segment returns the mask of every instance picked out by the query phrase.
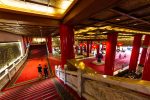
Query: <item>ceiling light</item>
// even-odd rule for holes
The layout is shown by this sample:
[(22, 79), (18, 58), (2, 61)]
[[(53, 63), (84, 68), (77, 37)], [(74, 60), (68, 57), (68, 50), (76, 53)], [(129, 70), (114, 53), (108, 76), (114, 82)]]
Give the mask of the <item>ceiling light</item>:
[(86, 33), (89, 34), (96, 34), (92, 32), (88, 32), (90, 33)]
[(115, 20), (119, 21), (121, 19), (118, 18)]
[(101, 32), (103, 33), (107, 33), (107, 31), (103, 31), (105, 32)]
[(61, 8), (63, 9), (66, 9), (70, 6), (71, 2), (67, 0), (65, 2), (64, 0), (61, 4)]
[(46, 13), (53, 14), (54, 12), (54, 8), (41, 5), (28, 2), (13, 0), (0, 0), (1, 2), (1, 4), (0, 4), (2, 8), (3, 8), (3, 7), (8, 9), (11, 8), (14, 10), (24, 11), (27, 12), (25, 11), (30, 12), (34, 12), (39, 13), (37, 12), (42, 13)]

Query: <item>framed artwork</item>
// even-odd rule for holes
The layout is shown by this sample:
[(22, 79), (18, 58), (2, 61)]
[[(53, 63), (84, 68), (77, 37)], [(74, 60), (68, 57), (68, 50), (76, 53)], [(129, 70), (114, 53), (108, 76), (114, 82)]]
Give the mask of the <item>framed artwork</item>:
[(6, 65), (10, 65), (8, 64), (13, 61), (15, 59), (21, 55), (20, 44), (20, 42), (7, 42), (5, 43), (0, 43), (0, 69)]

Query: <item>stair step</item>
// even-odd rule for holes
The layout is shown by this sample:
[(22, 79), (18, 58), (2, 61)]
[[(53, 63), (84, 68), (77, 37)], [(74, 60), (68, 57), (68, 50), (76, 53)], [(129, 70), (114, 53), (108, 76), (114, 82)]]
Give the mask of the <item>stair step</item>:
[(32, 99), (36, 100), (39, 100), (40, 98), (40, 100), (49, 96), (52, 97), (55, 95), (58, 95), (56, 91), (52, 91), (54, 92), (44, 92), (38, 95), (35, 95), (29, 98), (26, 99), (29, 100), (34, 100)]
[[(19, 92), (22, 92), (19, 94), (30, 93), (35, 92), (40, 90), (43, 89), (50, 89), (54, 87), (49, 88), (51, 87), (48, 86), (43, 87), (45, 88), (40, 88), (36, 87), (33, 89), (28, 89), (28, 88)], [(18, 95), (18, 91), (13, 92), (4, 94), (4, 96), (5, 94), (7, 98), (8, 97), (12, 95), (14, 96)], [(31, 90), (32, 90), (32, 91), (31, 92)]]

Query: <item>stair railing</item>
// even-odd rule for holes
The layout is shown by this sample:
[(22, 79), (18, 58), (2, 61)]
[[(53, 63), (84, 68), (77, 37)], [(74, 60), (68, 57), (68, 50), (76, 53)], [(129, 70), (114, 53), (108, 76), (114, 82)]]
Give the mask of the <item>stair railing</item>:
[(88, 100), (149, 100), (150, 96), (150, 82), (142, 80), (137, 80), (133, 79), (123, 78), (111, 76), (94, 73), (82, 73), (84, 72), (80, 69), (79, 69), (76, 71), (72, 71), (66, 70), (66, 67), (63, 71), (60, 66), (55, 66), (55, 70), (56, 76), (60, 79), (67, 85), (77, 92), (80, 97), (83, 97), (87, 99)]
[(0, 70), (0, 90), (8, 83), (19, 69), (23, 64), (26, 60), (28, 56), (29, 48), (29, 46), (26, 50), (26, 51), (24, 55), (19, 57), (13, 62), (6, 66), (4, 69)]

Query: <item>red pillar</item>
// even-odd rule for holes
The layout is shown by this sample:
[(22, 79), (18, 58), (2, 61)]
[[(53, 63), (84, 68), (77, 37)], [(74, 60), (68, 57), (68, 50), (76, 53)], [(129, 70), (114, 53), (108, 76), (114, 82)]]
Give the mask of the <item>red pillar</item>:
[(52, 37), (50, 36), (48, 36), (47, 40), (47, 44), (49, 53), (52, 53)]
[(26, 42), (27, 44), (26, 37), (24, 36), (22, 36), (23, 42), (24, 52), (26, 52)]
[(29, 43), (33, 42), (32, 41), (32, 38), (31, 37), (27, 37), (28, 44)]
[(83, 48), (82, 47), (83, 45), (81, 40), (80, 49), (80, 53), (82, 56), (83, 53)]
[(143, 42), (143, 46), (142, 53), (140, 59), (140, 64), (144, 65), (145, 60), (148, 46), (150, 39), (150, 35), (146, 35), (144, 41)]
[(89, 41), (87, 41), (87, 57), (89, 57)]
[(32, 37), (29, 38), (30, 44), (32, 41)]
[(90, 54), (92, 51), (92, 42), (91, 40), (90, 47)]
[(28, 37), (25, 37), (28, 45), (29, 41)]
[(99, 48), (100, 50), (99, 43), (98, 41), (97, 48), (97, 54), (99, 54)]
[(74, 34), (73, 27), (68, 25), (62, 24), (60, 26), (60, 33), (61, 47), (61, 56), (62, 68), (64, 68), (64, 64), (66, 64), (68, 58), (69, 59), (73, 59), (75, 57), (73, 45), (74, 45)]
[(150, 41), (149, 43), (149, 47), (148, 47), (146, 56), (145, 61), (143, 72), (142, 79), (145, 80), (150, 81)]
[(134, 37), (133, 46), (130, 60), (129, 66), (129, 70), (132, 71), (136, 71), (136, 68), (138, 60), (141, 43), (141, 41), (142, 35), (140, 34), (136, 34)]
[(106, 48), (106, 56), (105, 61), (104, 74), (109, 75), (113, 75), (114, 70), (115, 56), (116, 51), (117, 39), (118, 33), (112, 33), (114, 34), (110, 33), (112, 34), (108, 34)]
[(88, 51), (87, 50), (86, 47), (87, 47), (85, 43), (84, 44), (84, 52)]
[(76, 50), (76, 54), (78, 54), (78, 44), (75, 48)]

